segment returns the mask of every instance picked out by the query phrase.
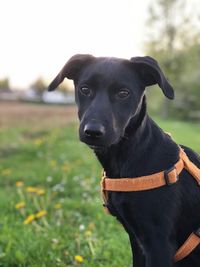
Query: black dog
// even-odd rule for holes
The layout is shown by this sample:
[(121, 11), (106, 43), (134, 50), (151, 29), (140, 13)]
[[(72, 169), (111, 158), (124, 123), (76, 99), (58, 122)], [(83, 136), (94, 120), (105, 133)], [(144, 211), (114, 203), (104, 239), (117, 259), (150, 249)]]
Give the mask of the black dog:
[[(53, 90), (62, 82), (65, 77), (74, 80), (76, 102), (78, 106), (78, 113), (80, 121), (80, 139), (92, 148), (100, 161), (108, 177), (112, 178), (129, 177), (138, 177), (153, 174), (170, 168), (178, 161), (180, 147), (165, 133), (157, 126), (147, 114), (146, 109), (145, 87), (157, 83), (167, 98), (174, 99), (173, 89), (166, 79), (157, 62), (150, 57), (137, 57), (130, 60), (114, 58), (94, 57), (90, 55), (74, 55), (66, 64), (50, 85), (49, 90)], [(200, 188), (194, 178), (184, 168), (179, 177), (179, 181), (172, 185), (160, 187), (156, 189), (134, 192), (108, 192), (108, 207), (110, 211), (123, 225), (129, 235), (133, 253), (133, 267), (200, 267), (200, 246), (196, 247), (191, 254), (175, 264), (173, 258), (178, 248), (183, 244), (190, 234), (200, 227)], [(189, 148), (183, 147), (188, 157), (200, 169), (200, 157)]]

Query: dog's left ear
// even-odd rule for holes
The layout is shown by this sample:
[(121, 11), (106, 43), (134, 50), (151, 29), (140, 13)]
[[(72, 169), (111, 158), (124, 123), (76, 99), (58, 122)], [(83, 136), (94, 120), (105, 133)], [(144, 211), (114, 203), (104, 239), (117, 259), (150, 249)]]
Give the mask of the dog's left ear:
[(167, 98), (172, 99), (174, 98), (174, 91), (172, 87), (167, 80), (164, 74), (158, 64), (156, 60), (151, 57), (147, 56), (143, 57), (133, 57), (129, 60), (131, 61), (133, 65), (135, 70), (139, 73), (139, 75), (144, 83), (145, 87), (153, 85), (157, 83), (162, 90), (164, 94)]
[(79, 54), (72, 56), (64, 66), (48, 87), (48, 91), (52, 91), (55, 90), (64, 79), (66, 77), (69, 79), (75, 80), (77, 78), (81, 71), (83, 67), (93, 61), (95, 58), (94, 56), (87, 54)]

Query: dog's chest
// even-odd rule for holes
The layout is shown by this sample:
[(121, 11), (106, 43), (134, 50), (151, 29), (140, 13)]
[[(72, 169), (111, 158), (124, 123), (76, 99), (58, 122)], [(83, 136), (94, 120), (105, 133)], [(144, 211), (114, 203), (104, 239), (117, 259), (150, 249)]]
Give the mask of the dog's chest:
[(136, 232), (137, 236), (141, 236), (144, 232), (148, 231), (152, 231), (151, 227), (155, 228), (163, 225), (163, 222), (168, 221), (170, 216), (174, 213), (174, 209), (176, 209), (173, 204), (173, 200), (175, 201), (176, 196), (174, 195), (173, 190), (165, 190), (165, 188), (155, 190), (151, 191), (151, 190), (143, 192), (109, 192), (108, 197), (108, 208), (111, 214), (117, 218), (123, 225), (128, 232)]

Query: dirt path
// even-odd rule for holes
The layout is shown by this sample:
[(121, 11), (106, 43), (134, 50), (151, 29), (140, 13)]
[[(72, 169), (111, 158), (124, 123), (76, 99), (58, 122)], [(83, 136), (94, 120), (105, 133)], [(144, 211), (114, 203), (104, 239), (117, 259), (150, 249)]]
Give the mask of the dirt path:
[(57, 126), (63, 126), (70, 122), (74, 122), (77, 121), (77, 113), (75, 105), (67, 106), (56, 106), (52, 105), (34, 104), (25, 103), (17, 102), (12, 102), (0, 101), (0, 128), (15, 127), (21, 127), (25, 126), (30, 125), (30, 127), (39, 128), (44, 127), (49, 128)]

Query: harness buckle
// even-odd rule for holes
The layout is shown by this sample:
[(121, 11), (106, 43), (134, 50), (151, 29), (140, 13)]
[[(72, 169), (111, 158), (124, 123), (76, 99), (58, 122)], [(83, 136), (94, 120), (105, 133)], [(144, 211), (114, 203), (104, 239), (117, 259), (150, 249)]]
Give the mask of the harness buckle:
[(194, 232), (196, 236), (198, 236), (200, 239), (200, 228)]
[[(174, 170), (176, 170), (175, 166), (174, 166), (170, 168), (169, 169), (164, 171), (164, 177), (166, 184), (166, 185), (170, 186), (174, 184), (174, 182), (170, 182), (170, 179), (168, 174)], [(176, 173), (177, 179), (178, 182), (178, 173)]]

